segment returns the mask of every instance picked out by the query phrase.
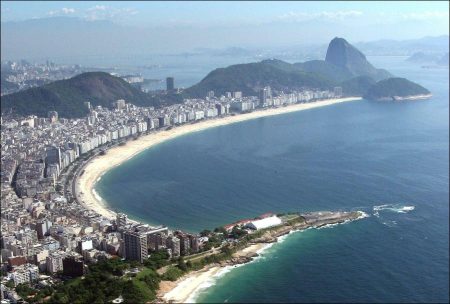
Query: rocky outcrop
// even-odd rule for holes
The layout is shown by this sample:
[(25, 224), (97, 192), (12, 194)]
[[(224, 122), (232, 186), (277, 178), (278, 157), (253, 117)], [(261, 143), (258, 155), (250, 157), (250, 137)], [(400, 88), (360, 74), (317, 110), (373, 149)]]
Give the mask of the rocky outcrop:
[(326, 56), (325, 61), (348, 71), (354, 76), (369, 76), (376, 80), (379, 80), (391, 77), (391, 74), (385, 70), (377, 69), (370, 64), (363, 53), (346, 41), (345, 39), (336, 37), (330, 43), (328, 47)]

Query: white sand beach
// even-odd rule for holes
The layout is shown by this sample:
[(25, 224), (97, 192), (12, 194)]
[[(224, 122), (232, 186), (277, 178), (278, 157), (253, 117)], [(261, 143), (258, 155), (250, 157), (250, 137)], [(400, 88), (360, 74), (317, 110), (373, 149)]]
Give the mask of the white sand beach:
[(331, 99), (309, 103), (289, 105), (289, 106), (256, 111), (249, 113), (208, 120), (201, 121), (197, 123), (178, 126), (166, 131), (161, 130), (141, 137), (136, 140), (127, 141), (125, 146), (117, 146), (108, 150), (105, 155), (95, 157), (84, 167), (84, 173), (80, 176), (76, 182), (76, 194), (82, 204), (96, 212), (106, 217), (111, 219), (115, 218), (115, 212), (109, 209), (107, 205), (93, 190), (94, 185), (103, 174), (112, 168), (131, 158), (137, 154), (147, 149), (163, 142), (189, 133), (201, 131), (210, 128), (263, 117), (310, 109), (346, 102), (362, 100), (362, 97), (346, 97), (348, 98)]
[[(210, 286), (211, 280), (215, 277), (221, 276), (222, 271), (227, 267), (237, 267), (239, 266), (222, 265), (215, 264), (206, 267), (202, 270), (191, 272), (177, 280), (176, 282), (164, 281), (160, 283), (159, 297), (168, 302), (181, 303), (191, 303), (195, 301), (195, 298), (199, 291)], [(253, 244), (239, 251), (234, 254), (235, 257), (241, 256), (245, 256), (260, 252), (262, 250), (270, 246), (270, 244), (262, 243)]]

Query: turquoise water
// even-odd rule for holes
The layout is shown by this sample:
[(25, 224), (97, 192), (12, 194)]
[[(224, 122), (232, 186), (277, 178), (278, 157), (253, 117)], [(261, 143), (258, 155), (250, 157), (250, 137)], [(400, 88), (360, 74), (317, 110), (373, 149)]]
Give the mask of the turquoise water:
[(266, 212), (330, 210), (362, 210), (370, 214), (369, 218), (331, 228), (294, 233), (265, 251), (260, 259), (226, 273), (198, 295), (197, 301), (204, 302), (449, 302), (448, 230), (449, 194), (449, 120), (448, 70), (426, 70), (404, 63), (401, 58), (371, 58), (375, 66), (386, 68), (398, 76), (406, 77), (427, 87), (435, 96), (429, 101), (398, 103), (353, 102), (238, 123), (184, 136), (150, 149), (104, 175), (95, 188), (112, 207), (140, 220), (195, 232)]

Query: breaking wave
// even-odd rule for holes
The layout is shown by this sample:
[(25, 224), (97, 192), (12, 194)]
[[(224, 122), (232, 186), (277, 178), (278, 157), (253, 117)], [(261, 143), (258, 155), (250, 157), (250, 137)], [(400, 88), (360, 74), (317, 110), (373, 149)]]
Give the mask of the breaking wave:
[[(198, 286), (198, 287), (189, 297), (186, 301), (188, 303), (195, 303), (199, 296), (209, 288), (215, 285), (220, 278), (234, 269), (253, 263), (266, 258), (264, 254), (267, 250), (276, 244), (282, 243), (292, 234), (306, 231), (307, 230), (314, 229), (331, 228), (341, 224), (345, 224), (355, 220), (347, 220), (343, 222), (335, 224), (328, 224), (317, 228), (313, 227), (309, 227), (305, 229), (297, 230), (292, 230), (288, 233), (277, 238), (277, 242), (267, 244), (257, 251), (256, 252), (258, 255), (251, 261), (247, 263), (230, 266), (226, 266), (204, 282)], [(361, 215), (356, 219), (360, 219), (370, 217), (370, 215), (363, 211), (359, 211)]]
[(373, 215), (379, 217), (379, 212), (381, 211), (385, 211), (399, 213), (406, 213), (414, 210), (415, 208), (415, 206), (409, 205), (411, 206), (406, 205), (394, 204), (385, 204), (383, 205), (374, 206), (373, 209)]

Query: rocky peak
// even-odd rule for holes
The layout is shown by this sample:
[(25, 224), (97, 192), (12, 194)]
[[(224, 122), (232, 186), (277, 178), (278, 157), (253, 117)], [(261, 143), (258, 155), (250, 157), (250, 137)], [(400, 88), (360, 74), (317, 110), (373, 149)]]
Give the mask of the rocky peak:
[(348, 69), (351, 72), (356, 75), (361, 75), (366, 74), (371, 72), (375, 69), (367, 60), (364, 54), (357, 49), (345, 40), (346, 39), (335, 37), (330, 43), (328, 47), (325, 61), (333, 64), (340, 67)]

